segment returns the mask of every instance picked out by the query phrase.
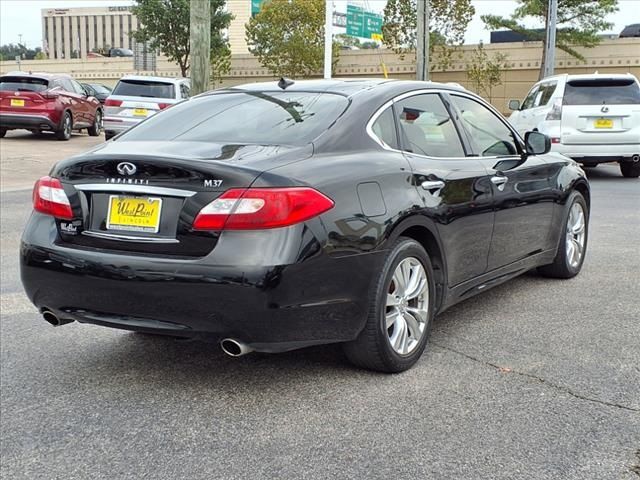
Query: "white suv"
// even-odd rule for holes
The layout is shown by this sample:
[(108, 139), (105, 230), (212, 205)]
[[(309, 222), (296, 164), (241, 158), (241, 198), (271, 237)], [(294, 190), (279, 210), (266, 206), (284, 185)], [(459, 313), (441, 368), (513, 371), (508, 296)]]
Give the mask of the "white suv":
[(104, 103), (104, 127), (106, 140), (164, 109), (189, 97), (190, 87), (189, 79), (127, 75), (120, 79), (118, 83)]
[(622, 175), (634, 178), (640, 176), (640, 85), (637, 78), (630, 74), (597, 74), (550, 76), (535, 84), (521, 105), (518, 100), (511, 100), (508, 107), (514, 111), (509, 120), (522, 135), (528, 131), (537, 130), (551, 137), (552, 150), (563, 154), (590, 168), (605, 162), (619, 162)]

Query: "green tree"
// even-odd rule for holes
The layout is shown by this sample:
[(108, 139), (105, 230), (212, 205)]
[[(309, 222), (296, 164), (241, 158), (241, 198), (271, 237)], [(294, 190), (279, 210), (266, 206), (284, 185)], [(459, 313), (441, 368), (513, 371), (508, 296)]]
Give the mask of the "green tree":
[[(139, 42), (150, 41), (151, 48), (163, 52), (169, 60), (176, 62), (180, 68), (182, 76), (187, 77), (190, 65), (189, 61), (190, 51), (190, 0), (136, 0), (136, 4), (132, 9), (132, 13), (136, 15), (141, 26), (130, 35)], [(209, 0), (211, 4), (211, 52), (212, 58), (228, 55), (228, 43), (221, 31), (229, 26), (232, 16), (224, 10), (225, 0)]]
[[(299, 77), (318, 73), (323, 68), (324, 51), (325, 0), (270, 0), (263, 4), (261, 10), (246, 26), (246, 37), (250, 52), (258, 57), (261, 64), (276, 76)], [(334, 42), (333, 55), (334, 65), (337, 60), (339, 45)]]
[[(450, 63), (451, 57), (457, 46), (462, 45), (467, 27), (473, 17), (475, 10), (470, 0), (429, 0), (430, 12), (429, 26), (430, 36), (430, 54), (434, 55), (436, 61), (431, 62), (432, 67), (445, 67)], [(417, 9), (416, 0), (388, 0), (384, 11), (383, 40), (386, 45), (401, 55), (414, 52), (416, 47)]]
[[(573, 46), (593, 47), (600, 42), (599, 33), (612, 27), (612, 23), (607, 20), (607, 16), (617, 11), (617, 0), (558, 0), (556, 47), (568, 53), (579, 60), (584, 61), (584, 56), (574, 49)], [(485, 15), (481, 17), (489, 29), (507, 29), (522, 34), (528, 41), (543, 41), (543, 48), (539, 80), (544, 77), (544, 60), (546, 53), (545, 33), (548, 20), (548, 0), (518, 0), (519, 4), (510, 18), (493, 15)], [(523, 25), (533, 18), (538, 24), (534, 27), (528, 28)]]
[(492, 102), (492, 91), (493, 87), (502, 84), (502, 72), (507, 66), (507, 55), (497, 51), (492, 57), (487, 53), (482, 42), (477, 47), (473, 52), (470, 61), (466, 64), (467, 75), (473, 86), (475, 92)]
[(41, 47), (36, 47), (35, 49), (31, 49), (27, 48), (24, 44), (9, 44), (0, 46), (0, 58), (7, 60), (13, 60), (16, 56), (20, 56), (23, 60), (30, 60), (35, 59), (38, 54), (42, 52)]

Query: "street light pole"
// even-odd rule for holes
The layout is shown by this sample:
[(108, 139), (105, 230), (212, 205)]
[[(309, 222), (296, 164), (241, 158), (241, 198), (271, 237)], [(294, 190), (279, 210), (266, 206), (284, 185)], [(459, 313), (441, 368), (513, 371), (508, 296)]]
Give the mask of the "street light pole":
[(333, 4), (331, 0), (325, 2), (325, 27), (324, 50), (324, 79), (330, 79), (332, 75), (332, 48), (333, 34), (332, 30), (333, 16)]
[(549, 0), (548, 12), (549, 16), (547, 24), (545, 56), (544, 63), (545, 61), (544, 70), (544, 77), (552, 76), (555, 72), (556, 33), (557, 13), (558, 0)]
[(417, 44), (416, 48), (417, 64), (417, 73), (416, 78), (421, 81), (425, 81), (429, 80), (429, 0), (417, 0)]

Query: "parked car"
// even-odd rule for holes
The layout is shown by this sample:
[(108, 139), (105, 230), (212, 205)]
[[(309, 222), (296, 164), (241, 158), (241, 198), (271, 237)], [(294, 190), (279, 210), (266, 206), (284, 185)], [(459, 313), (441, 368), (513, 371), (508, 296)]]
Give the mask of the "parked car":
[(107, 140), (147, 118), (172, 105), (185, 99), (189, 98), (190, 86), (189, 78), (172, 78), (145, 76), (125, 75), (117, 84), (105, 102), (105, 117), (104, 121), (105, 135)]
[(99, 136), (102, 129), (103, 108), (96, 98), (88, 95), (80, 84), (68, 75), (60, 74), (12, 72), (0, 77), (0, 137), (4, 137), (7, 130), (18, 129), (26, 129), (35, 133), (52, 132), (61, 140), (69, 140), (72, 130), (86, 129), (90, 136)]
[(133, 57), (134, 55), (133, 51), (129, 49), (123, 48), (111, 48), (108, 53), (109, 58), (110, 57)]
[(112, 90), (110, 87), (101, 84), (91, 83), (82, 83), (82, 85), (87, 92), (88, 95), (96, 98), (103, 104), (108, 96), (109, 96)]
[(577, 163), (561, 155), (547, 155), (551, 141), (541, 132), (528, 132), (524, 140), (490, 104), (464, 89), (437, 83), (373, 80), (329, 80), (254, 84), (209, 92), (180, 103), (88, 153), (61, 162), (34, 186), (34, 211), (21, 237), (21, 277), (27, 294), (50, 324), (61, 325), (72, 321), (173, 336), (221, 339), (222, 350), (235, 357), (251, 351), (280, 352), (317, 344), (343, 342), (348, 358), (358, 366), (396, 373), (412, 366), (424, 351), (434, 314), (534, 268), (549, 277), (569, 278), (577, 275), (583, 265), (587, 243), (590, 197), (588, 180)]
[(508, 107), (514, 111), (509, 120), (521, 134), (530, 130), (541, 131), (552, 138), (552, 151), (560, 152), (590, 168), (606, 162), (618, 162), (622, 173), (625, 177), (636, 178), (640, 175), (640, 85), (637, 78), (630, 74), (603, 74), (569, 75), (565, 74), (546, 78), (535, 84), (520, 106), (519, 100), (511, 100)]

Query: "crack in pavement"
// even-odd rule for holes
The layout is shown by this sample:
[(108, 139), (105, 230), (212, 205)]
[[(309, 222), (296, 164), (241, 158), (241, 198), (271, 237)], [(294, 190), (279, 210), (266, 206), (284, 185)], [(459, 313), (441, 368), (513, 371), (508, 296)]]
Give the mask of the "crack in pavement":
[(492, 368), (503, 373), (512, 373), (517, 375), (535, 380), (540, 383), (568, 394), (578, 399), (602, 405), (616, 408), (634, 412), (640, 412), (640, 408), (637, 408), (615, 403), (609, 402), (595, 398), (590, 397), (574, 392), (570, 388), (560, 385), (555, 384), (544, 378), (529, 373), (517, 371), (510, 368), (502, 367), (496, 364), (478, 358), (471, 355), (447, 346), (433, 342), (429, 342), (433, 345), (442, 349), (459, 355), (476, 362)]

